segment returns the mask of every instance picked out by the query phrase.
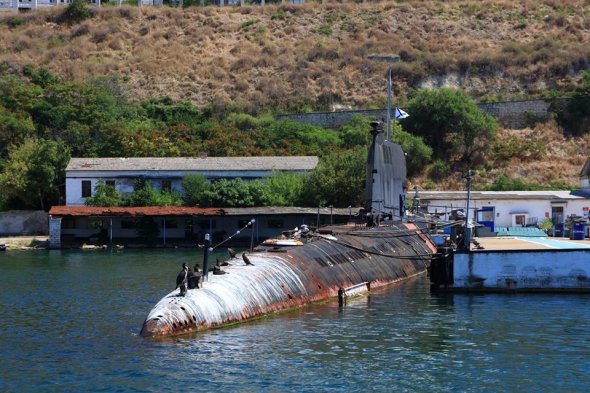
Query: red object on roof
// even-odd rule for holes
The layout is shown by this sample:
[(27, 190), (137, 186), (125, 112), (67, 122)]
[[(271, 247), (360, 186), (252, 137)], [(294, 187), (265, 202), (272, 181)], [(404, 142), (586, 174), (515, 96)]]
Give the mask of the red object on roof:
[(207, 208), (176, 206), (157, 206), (135, 207), (106, 207), (84, 206), (53, 206), (48, 213), (53, 216), (127, 216), (131, 217), (150, 216), (218, 216), (227, 214), (225, 210), (218, 208)]

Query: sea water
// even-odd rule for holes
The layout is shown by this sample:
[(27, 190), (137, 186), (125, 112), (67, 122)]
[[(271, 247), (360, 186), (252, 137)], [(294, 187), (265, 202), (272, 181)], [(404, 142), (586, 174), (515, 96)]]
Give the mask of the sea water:
[[(195, 250), (177, 249), (156, 250), (40, 251), (5, 252), (0, 254), (0, 392), (148, 391), (309, 392), (375, 391), (386, 392), (587, 392), (590, 387), (590, 295), (432, 295), (425, 276), (372, 292), (369, 296), (355, 298), (342, 308), (336, 300), (224, 328), (164, 340), (148, 340), (137, 336), (144, 319), (159, 299), (174, 288), (176, 275), (184, 261), (190, 266), (202, 261), (202, 254)], [(225, 258), (225, 254), (215, 254), (212, 259)]]

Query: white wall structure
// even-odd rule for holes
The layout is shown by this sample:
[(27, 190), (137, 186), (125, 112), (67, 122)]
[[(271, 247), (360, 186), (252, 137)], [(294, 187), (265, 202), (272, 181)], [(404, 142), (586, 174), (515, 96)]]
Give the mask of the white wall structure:
[(132, 193), (135, 180), (141, 178), (149, 180), (156, 189), (160, 190), (169, 184), (172, 191), (182, 192), (182, 178), (187, 175), (202, 175), (210, 180), (242, 178), (244, 180), (254, 180), (271, 176), (274, 171), (283, 171), (295, 173), (304, 173), (312, 171), (318, 165), (318, 156), (295, 156), (291, 157), (217, 157), (195, 158), (72, 158), (66, 169), (66, 206), (79, 206), (84, 205), (83, 186), (86, 182), (90, 182), (91, 195), (99, 180), (114, 182), (115, 188), (120, 194)]
[(472, 289), (527, 290), (534, 290), (553, 289), (558, 290), (577, 289), (590, 291), (590, 249), (582, 250), (526, 251), (505, 251), (458, 253), (454, 255), (454, 288)]
[[(474, 219), (474, 211), (486, 208), (494, 211), (487, 216), (493, 216), (495, 226), (507, 227), (523, 225), (516, 223), (520, 216), (524, 216), (525, 224), (539, 223), (546, 218), (552, 219), (556, 223), (563, 223), (565, 218), (573, 215), (588, 218), (588, 213), (590, 206), (590, 195), (581, 192), (563, 191), (472, 191), (470, 201), (470, 219)], [(428, 191), (419, 193), (421, 207), (431, 213), (442, 214), (441, 219), (449, 219), (448, 215), (454, 209), (466, 209), (467, 191)]]

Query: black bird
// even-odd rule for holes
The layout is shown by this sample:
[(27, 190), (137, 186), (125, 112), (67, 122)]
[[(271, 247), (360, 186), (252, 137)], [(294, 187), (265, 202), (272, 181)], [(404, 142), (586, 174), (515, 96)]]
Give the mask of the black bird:
[(242, 257), (246, 265), (251, 265), (253, 266), (245, 252), (242, 255)]
[(186, 284), (187, 286), (188, 269), (185, 262), (182, 265), (182, 269), (177, 276), (176, 281), (176, 287), (175, 289), (180, 287), (180, 295), (183, 296), (186, 294), (187, 288)]
[(233, 248), (229, 248), (229, 246), (227, 250), (231, 258), (235, 258), (236, 256), (236, 252)]

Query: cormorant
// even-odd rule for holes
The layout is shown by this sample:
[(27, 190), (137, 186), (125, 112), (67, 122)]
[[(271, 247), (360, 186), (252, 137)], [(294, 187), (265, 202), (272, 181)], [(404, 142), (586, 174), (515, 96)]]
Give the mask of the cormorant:
[(251, 265), (253, 266), (245, 252), (243, 254), (242, 252), (242, 257), (246, 265)]
[(229, 248), (229, 246), (227, 250), (231, 258), (235, 258), (236, 256), (236, 252), (233, 248)]
[(187, 288), (186, 284), (187, 286), (188, 269), (185, 262), (182, 265), (182, 269), (177, 276), (176, 281), (176, 287), (175, 289), (180, 287), (180, 295), (183, 296), (186, 294)]

